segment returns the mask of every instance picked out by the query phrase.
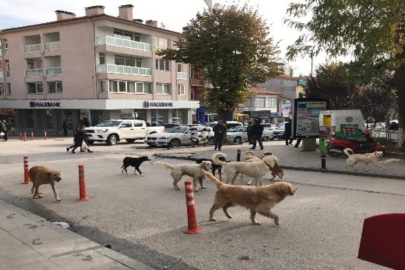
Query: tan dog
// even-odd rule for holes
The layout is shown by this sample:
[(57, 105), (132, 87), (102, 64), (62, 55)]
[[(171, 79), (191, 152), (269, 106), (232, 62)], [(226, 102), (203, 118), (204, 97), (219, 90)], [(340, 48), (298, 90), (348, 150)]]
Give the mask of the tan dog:
[(215, 194), (214, 202), (210, 210), (209, 219), (211, 221), (217, 221), (214, 217), (214, 212), (220, 208), (223, 208), (224, 213), (228, 218), (232, 218), (229, 214), (227, 210), (230, 207), (238, 205), (250, 209), (251, 215), (250, 217), (253, 225), (258, 225), (262, 224), (255, 219), (257, 213), (273, 219), (275, 224), (279, 226), (279, 217), (271, 211), (273, 207), (287, 196), (293, 196), (297, 189), (294, 186), (286, 182), (279, 182), (261, 187), (241, 186), (237, 186), (225, 184), (208, 172), (202, 171), (205, 176), (214, 182), (218, 189)]
[(61, 180), (60, 173), (60, 171), (53, 170), (49, 168), (42, 166), (33, 166), (29, 171), (29, 177), (32, 182), (33, 182), (33, 186), (31, 190), (34, 199), (42, 198), (42, 193), (39, 193), (39, 186), (43, 184), (50, 184), (53, 190), (55, 198), (57, 201), (61, 201), (61, 200), (57, 192), (55, 184)]
[(347, 161), (346, 159), (346, 164), (345, 168), (347, 169), (349, 167), (353, 168), (355, 171), (354, 165), (359, 162), (361, 162), (365, 163), (364, 169), (366, 171), (370, 170), (367, 167), (370, 163), (376, 166), (378, 166), (383, 170), (385, 170), (385, 167), (377, 163), (383, 156), (383, 152), (381, 151), (377, 151), (372, 153), (358, 154), (353, 154), (353, 150), (349, 148), (345, 148), (347, 149), (344, 149), (344, 152), (348, 157)]
[(212, 163), (209, 161), (202, 161), (201, 164), (188, 164), (190, 163), (174, 165), (158, 161), (153, 164), (158, 165), (164, 169), (171, 170), (171, 175), (173, 179), (173, 183), (175, 190), (180, 190), (177, 184), (181, 179), (185, 175), (189, 175), (187, 176), (193, 177), (194, 190), (198, 193), (198, 182), (203, 190), (206, 187), (203, 187), (203, 182), (204, 176), (201, 172), (201, 169), (209, 171), (212, 170)]
[(280, 179), (283, 180), (284, 173), (282, 168), (278, 165), (279, 163), (278, 158), (275, 156), (270, 152), (265, 152), (261, 155), (260, 156), (256, 156), (255, 152), (251, 151), (246, 151), (244, 154), (244, 161), (249, 162), (255, 162), (263, 160), (263, 158), (268, 157), (266, 156), (271, 156), (273, 157), (275, 161), (275, 165), (274, 166), (270, 168), (271, 172), (271, 173), (273, 177), (270, 181), (274, 180), (275, 176), (279, 176)]

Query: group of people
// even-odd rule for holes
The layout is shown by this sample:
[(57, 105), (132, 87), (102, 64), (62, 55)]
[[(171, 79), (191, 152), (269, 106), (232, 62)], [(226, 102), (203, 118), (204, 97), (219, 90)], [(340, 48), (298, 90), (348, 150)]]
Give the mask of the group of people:
[[(88, 146), (86, 134), (85, 130), (83, 130), (87, 127), (83, 124), (77, 126), (75, 131), (74, 134), (74, 144), (69, 147), (66, 148), (67, 153), (68, 152), (72, 149), (72, 154), (75, 154), (75, 150), (80, 147), (80, 152), (85, 152), (85, 150), (90, 153), (93, 153)], [(85, 145), (87, 149), (82, 148), (85, 142)]]

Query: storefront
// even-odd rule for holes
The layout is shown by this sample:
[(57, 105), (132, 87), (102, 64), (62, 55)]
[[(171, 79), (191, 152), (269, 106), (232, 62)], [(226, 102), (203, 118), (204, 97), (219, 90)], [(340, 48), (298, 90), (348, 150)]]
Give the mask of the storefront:
[(192, 123), (192, 117), (193, 111), (199, 107), (199, 101), (167, 101), (117, 100), (0, 100), (0, 108), (9, 108), (14, 109), (15, 115), (15, 131), (18, 135), (19, 132), (34, 132), (35, 135), (42, 135), (45, 130), (48, 135), (63, 135), (63, 122), (67, 123), (69, 134), (79, 123), (84, 122), (90, 125), (96, 125), (101, 122), (110, 119), (141, 119), (153, 125), (167, 123), (177, 123), (188, 124)]

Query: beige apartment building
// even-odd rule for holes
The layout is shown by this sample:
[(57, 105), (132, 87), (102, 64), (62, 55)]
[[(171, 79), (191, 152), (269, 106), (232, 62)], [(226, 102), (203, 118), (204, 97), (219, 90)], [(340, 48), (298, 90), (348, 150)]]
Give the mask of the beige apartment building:
[(133, 19), (133, 5), (123, 5), (118, 8), (119, 17), (104, 14), (104, 6), (85, 7), (86, 16), (76, 17), (74, 13), (58, 10), (56, 21), (4, 30), (0, 32), (2, 70), (0, 70), (0, 108), (15, 109), (14, 125), (17, 132), (26, 131), (42, 132), (46, 130), (50, 134), (62, 134), (62, 122), (66, 121), (70, 130), (81, 120), (86, 119), (93, 125), (107, 119), (128, 118), (142, 119), (150, 123), (164, 123), (179, 122), (185, 124), (191, 123), (193, 113), (199, 106), (199, 101), (190, 101), (189, 65), (165, 60), (155, 54), (157, 50), (171, 47), (182, 34), (157, 27), (157, 21), (149, 20), (144, 23), (138, 19)]

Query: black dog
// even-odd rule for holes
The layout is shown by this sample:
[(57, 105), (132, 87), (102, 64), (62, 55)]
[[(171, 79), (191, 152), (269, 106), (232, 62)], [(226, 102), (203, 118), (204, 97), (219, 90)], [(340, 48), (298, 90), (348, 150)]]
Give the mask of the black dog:
[[(222, 165), (218, 165), (213, 162), (213, 160), (205, 158), (195, 158), (192, 156), (188, 156), (188, 159), (194, 161), (198, 164), (200, 164), (204, 161), (210, 161), (212, 164), (212, 173), (215, 177), (215, 172), (218, 170), (220, 180), (222, 181), (221, 175), (222, 169)], [(223, 157), (219, 157), (220, 160), (225, 162), (227, 160)]]
[(123, 173), (125, 169), (126, 174), (127, 172), (127, 168), (130, 166), (135, 167), (134, 174), (135, 176), (137, 170), (139, 172), (141, 176), (143, 176), (142, 172), (140, 170), (140, 165), (145, 161), (149, 161), (150, 159), (146, 156), (142, 156), (138, 158), (126, 157), (123, 160), (123, 164), (121, 168)]

